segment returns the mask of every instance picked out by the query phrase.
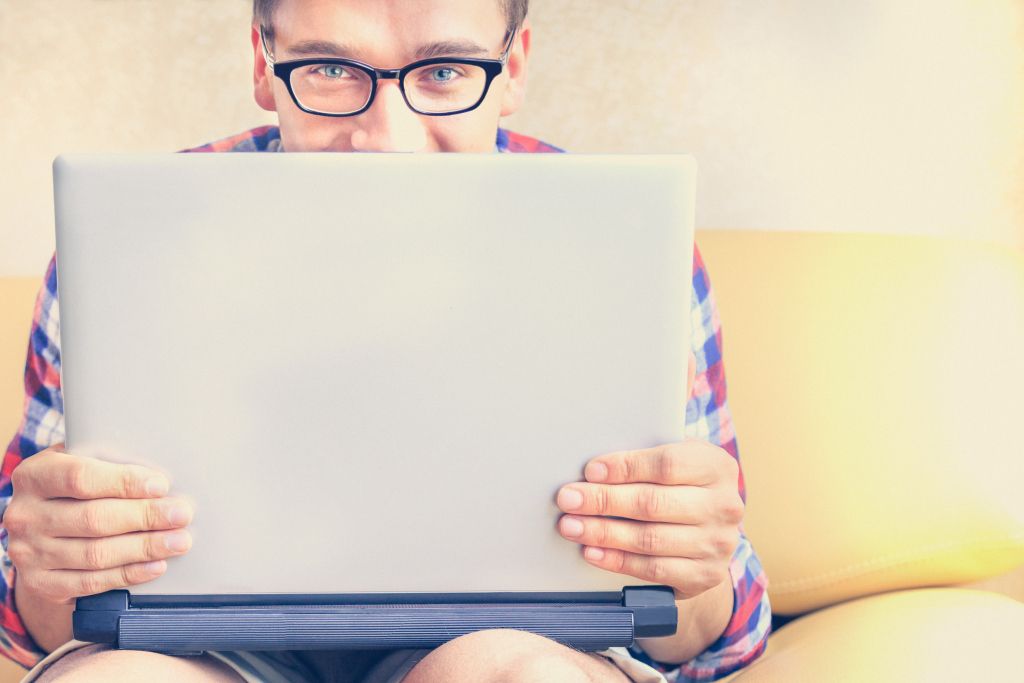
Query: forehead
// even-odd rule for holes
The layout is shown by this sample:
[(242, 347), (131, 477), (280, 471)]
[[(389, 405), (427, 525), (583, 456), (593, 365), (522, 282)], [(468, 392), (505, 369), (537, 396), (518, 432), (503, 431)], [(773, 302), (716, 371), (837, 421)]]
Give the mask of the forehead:
[(469, 38), (487, 46), (500, 40), (505, 31), (506, 19), (500, 0), (280, 0), (272, 18), (276, 42), (283, 47), (293, 42), (317, 40), (339, 42), (376, 55), (406, 53), (427, 42)]

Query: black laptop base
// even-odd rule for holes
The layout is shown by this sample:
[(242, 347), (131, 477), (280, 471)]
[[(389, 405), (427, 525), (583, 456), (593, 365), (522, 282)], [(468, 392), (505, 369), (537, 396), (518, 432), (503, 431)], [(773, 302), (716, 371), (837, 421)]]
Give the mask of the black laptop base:
[(536, 593), (205, 596), (133, 596), (124, 589), (78, 599), (73, 618), (74, 638), (85, 641), (108, 643), (120, 649), (146, 650), (171, 654), (200, 654), (209, 650), (316, 650), (434, 648), (458, 637), (480, 630), (501, 628), (529, 631), (586, 652), (629, 645), (637, 638), (668, 636), (677, 632), (677, 610), (672, 589), (660, 586), (625, 587), (621, 593)]

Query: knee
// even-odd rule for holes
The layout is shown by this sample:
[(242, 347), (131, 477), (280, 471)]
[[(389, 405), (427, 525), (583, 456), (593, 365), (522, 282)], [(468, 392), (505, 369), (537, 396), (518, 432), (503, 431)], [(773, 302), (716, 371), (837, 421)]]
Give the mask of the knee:
[(40, 683), (82, 683), (123, 680), (143, 680), (155, 682), (182, 683), (202, 682), (217, 683), (237, 683), (241, 679), (226, 666), (207, 656), (191, 658), (177, 657), (142, 651), (107, 649), (82, 653), (73, 652), (60, 660), (39, 678)]
[(578, 652), (549, 639), (527, 632), (511, 630), (489, 630), (472, 633), (453, 640), (438, 648), (419, 663), (406, 679), (407, 683), (426, 683), (430, 681), (487, 681), (491, 683), (510, 683), (531, 682), (588, 683), (593, 680), (582, 665), (589, 656)]
[(576, 661), (562, 653), (552, 652), (539, 652), (534, 655), (510, 658), (503, 668), (498, 671), (494, 681), (502, 683), (530, 683), (534, 682), (569, 683), (592, 683), (596, 680)]

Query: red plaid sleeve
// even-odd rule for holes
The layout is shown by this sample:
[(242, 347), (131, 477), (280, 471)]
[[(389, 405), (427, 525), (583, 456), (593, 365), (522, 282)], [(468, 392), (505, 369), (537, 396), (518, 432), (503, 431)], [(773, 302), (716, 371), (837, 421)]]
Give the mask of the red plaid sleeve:
[(30, 336), (24, 377), (25, 397), (23, 416), (17, 432), (7, 447), (0, 474), (0, 577), (0, 653), (27, 668), (32, 666), (46, 654), (32, 639), (18, 615), (14, 601), (16, 571), (7, 554), (7, 531), (2, 525), (2, 512), (6, 509), (13, 492), (11, 476), (15, 468), (25, 459), (64, 439), (63, 405), (60, 384), (59, 322), (57, 307), (57, 285), (55, 260), (51, 260), (43, 285), (36, 302)]

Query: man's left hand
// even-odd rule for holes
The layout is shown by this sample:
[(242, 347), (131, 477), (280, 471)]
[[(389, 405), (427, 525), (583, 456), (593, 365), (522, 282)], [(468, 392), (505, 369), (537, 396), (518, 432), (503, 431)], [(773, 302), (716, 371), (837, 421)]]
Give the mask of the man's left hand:
[(728, 566), (739, 540), (739, 527), (745, 508), (738, 491), (738, 464), (727, 451), (702, 440), (688, 440), (651, 449), (612, 453), (592, 459), (584, 469), (585, 481), (566, 485), (558, 492), (557, 505), (565, 514), (559, 521), (559, 531), (566, 539), (582, 544), (585, 559), (598, 568), (675, 588), (677, 599), (691, 598), (729, 579)]

